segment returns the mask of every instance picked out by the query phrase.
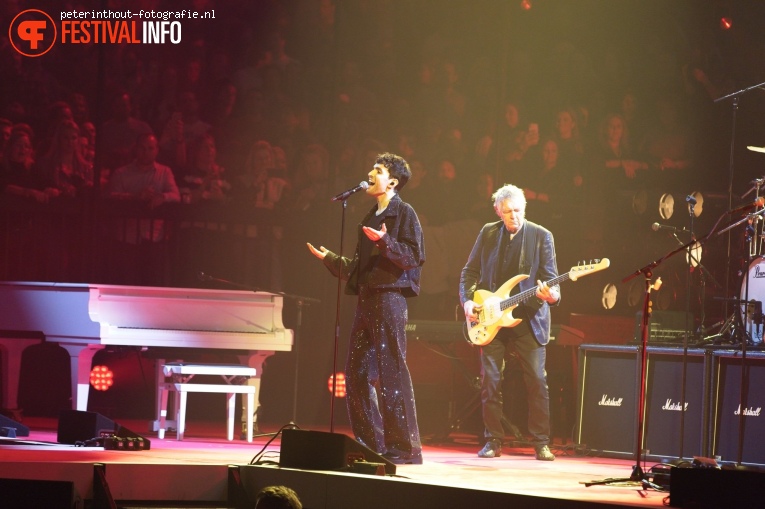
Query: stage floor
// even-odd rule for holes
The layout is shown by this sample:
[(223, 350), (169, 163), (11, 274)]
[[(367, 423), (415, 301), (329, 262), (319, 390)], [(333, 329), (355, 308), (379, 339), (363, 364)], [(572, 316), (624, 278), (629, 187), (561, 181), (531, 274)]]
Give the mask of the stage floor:
[[(611, 478), (629, 478), (635, 464), (634, 460), (578, 456), (561, 445), (551, 447), (558, 457), (552, 462), (536, 461), (530, 448), (504, 448), (502, 457), (490, 459), (477, 458), (476, 452), (480, 448), (474, 437), (452, 434), (445, 442), (425, 444), (422, 465), (398, 465), (396, 476), (383, 477), (331, 472), (310, 472), (278, 468), (280, 442), (278, 438), (266, 446), (272, 436), (258, 436), (253, 443), (225, 440), (225, 423), (189, 422), (184, 441), (177, 441), (173, 432), (160, 441), (154, 432), (144, 434), (152, 443), (149, 451), (110, 451), (95, 447), (79, 447), (57, 444), (57, 420), (28, 418), (23, 423), (31, 428), (30, 436), (0, 440), (0, 479), (72, 480), (81, 499), (92, 499), (93, 463), (104, 463), (113, 498), (121, 500), (147, 500), (155, 498), (174, 500), (203, 500), (225, 495), (226, 469), (231, 465), (246, 466), (265, 446), (264, 465), (242, 468), (243, 481), (248, 490), (275, 483), (290, 485), (300, 494), (306, 508), (331, 507), (458, 507), (458, 500), (491, 501), (521, 507), (664, 507), (669, 493), (643, 489), (634, 483), (586, 486), (586, 482)], [(353, 501), (343, 501), (342, 493), (328, 493), (337, 482), (358, 486)], [(144, 421), (119, 422), (139, 434), (149, 425)], [(413, 493), (427, 493), (433, 504), (414, 503)], [(264, 425), (262, 432), (275, 432), (278, 428)], [(639, 465), (648, 473), (654, 462)], [(350, 434), (348, 429), (334, 429), (336, 433)], [(377, 505), (379, 495), (388, 501)], [(366, 493), (371, 500), (359, 501)], [(399, 496), (395, 490), (406, 488)]]

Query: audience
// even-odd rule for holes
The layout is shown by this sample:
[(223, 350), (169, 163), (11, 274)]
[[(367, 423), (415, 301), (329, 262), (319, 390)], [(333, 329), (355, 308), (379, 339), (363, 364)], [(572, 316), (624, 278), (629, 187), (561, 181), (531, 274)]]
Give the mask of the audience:
[[(418, 169), (406, 190), (426, 225), (443, 226), (472, 215), (492, 185), (515, 182), (528, 188), (531, 215), (548, 202), (586, 208), (588, 220), (581, 222), (582, 236), (598, 226), (590, 217), (608, 216), (613, 203), (605, 199), (604, 188), (633, 191), (649, 182), (657, 187), (685, 182), (699, 157), (691, 118), (684, 115), (688, 107), (712, 109), (707, 102), (734, 87), (710, 40), (689, 49), (684, 61), (673, 59), (674, 43), (656, 36), (642, 59), (633, 59), (617, 37), (609, 38), (600, 57), (565, 34), (548, 33), (542, 53), (531, 51), (533, 41), (517, 41), (501, 66), (477, 41), (464, 40), (438, 21), (398, 41), (394, 35), (398, 16), (386, 2), (374, 1), (357, 8), (344, 7), (341, 11), (350, 21), (374, 13), (347, 34), (339, 33), (334, 19), (340, 7), (336, 0), (308, 0), (298, 9), (234, 2), (218, 8), (240, 15), (217, 18), (225, 33), (200, 23), (183, 23), (193, 38), (176, 48), (106, 47), (105, 84), (82, 82), (95, 73), (90, 51), (81, 61), (30, 60), (0, 52), (7, 72), (0, 89), (0, 158), (3, 192), (43, 204), (60, 194), (72, 198), (144, 198), (149, 207), (180, 200), (176, 181), (190, 201), (184, 210), (212, 203), (232, 225), (226, 233), (235, 248), (243, 238), (256, 255), (232, 255), (231, 271), (238, 263), (257, 268), (259, 285), (278, 286), (283, 231), (306, 231), (294, 222), (331, 229), (329, 198), (367, 172), (377, 154), (395, 148)], [(157, 188), (139, 183), (150, 174), (138, 171), (133, 146), (156, 143), (158, 133), (158, 155), (147, 157), (155, 148), (145, 145), (146, 166), (163, 184)], [(359, 40), (331, 66), (325, 65), (338, 43)], [(156, 240), (194, 219), (166, 220)], [(570, 230), (570, 213), (549, 225)], [(644, 80), (635, 79), (653, 69), (661, 73)], [(363, 207), (358, 199), (349, 203), (352, 213)], [(357, 39), (354, 29), (377, 35)], [(438, 20), (456, 15), (453, 9), (445, 9)], [(259, 24), (252, 28), (247, 21), (257, 12)], [(94, 0), (84, 0), (83, 7), (95, 6)]]

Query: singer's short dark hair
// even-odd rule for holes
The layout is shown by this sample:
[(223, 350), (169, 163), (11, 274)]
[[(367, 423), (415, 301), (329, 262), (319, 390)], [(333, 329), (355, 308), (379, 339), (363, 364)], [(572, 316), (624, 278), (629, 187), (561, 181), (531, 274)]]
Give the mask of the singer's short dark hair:
[(378, 155), (375, 164), (379, 164), (387, 168), (392, 178), (395, 178), (398, 182), (397, 186), (394, 188), (396, 192), (400, 191), (408, 181), (411, 176), (411, 170), (408, 163), (400, 156), (387, 152)]

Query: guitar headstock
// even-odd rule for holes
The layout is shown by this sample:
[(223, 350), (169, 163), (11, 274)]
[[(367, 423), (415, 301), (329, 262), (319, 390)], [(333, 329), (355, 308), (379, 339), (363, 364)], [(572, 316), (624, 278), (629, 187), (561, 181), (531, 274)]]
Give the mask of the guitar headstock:
[(569, 276), (572, 281), (576, 281), (580, 277), (604, 270), (610, 266), (610, 262), (608, 258), (598, 259), (592, 260), (588, 263), (583, 261), (570, 269)]

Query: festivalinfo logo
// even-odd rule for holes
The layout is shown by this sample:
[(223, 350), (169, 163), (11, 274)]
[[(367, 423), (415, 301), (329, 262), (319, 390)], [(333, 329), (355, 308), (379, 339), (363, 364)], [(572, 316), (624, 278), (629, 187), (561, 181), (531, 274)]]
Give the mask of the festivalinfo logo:
[(39, 57), (51, 50), (56, 43), (65, 44), (180, 44), (182, 40), (182, 20), (215, 19), (215, 10), (201, 12), (187, 9), (172, 11), (138, 10), (113, 11), (109, 9), (101, 10), (71, 10), (56, 12), (53, 16), (44, 11), (36, 9), (27, 9), (15, 16), (9, 27), (9, 39), (14, 49), (19, 53), (28, 57)]

